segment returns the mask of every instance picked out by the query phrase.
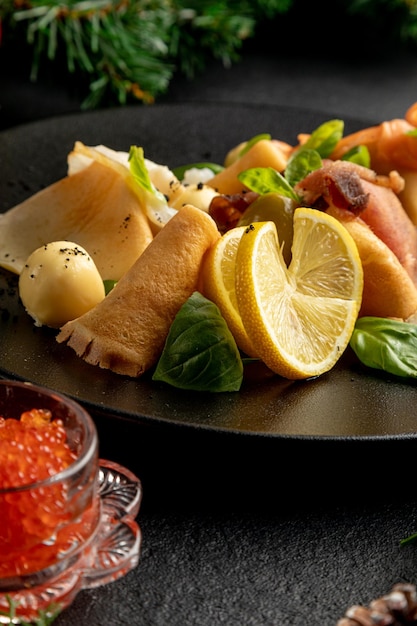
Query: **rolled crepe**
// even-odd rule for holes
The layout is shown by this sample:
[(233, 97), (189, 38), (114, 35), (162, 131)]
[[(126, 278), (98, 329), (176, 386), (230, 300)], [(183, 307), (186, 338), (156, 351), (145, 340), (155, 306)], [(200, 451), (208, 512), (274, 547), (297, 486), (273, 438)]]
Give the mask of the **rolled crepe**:
[(137, 377), (156, 364), (162, 352), (168, 332), (176, 314), (187, 299), (198, 287), (201, 262), (205, 253), (220, 236), (214, 220), (206, 213), (190, 205), (185, 205), (164, 227), (130, 269), (101, 303), (82, 316), (65, 324), (57, 336), (57, 342), (65, 342), (85, 361), (127, 376)]
[(363, 267), (364, 279), (363, 297), (359, 316), (393, 317), (407, 319), (417, 311), (417, 288), (406, 270), (392, 251), (371, 229), (360, 217), (354, 216), (349, 212), (333, 206), (326, 210), (341, 222), (352, 236), (357, 246)]

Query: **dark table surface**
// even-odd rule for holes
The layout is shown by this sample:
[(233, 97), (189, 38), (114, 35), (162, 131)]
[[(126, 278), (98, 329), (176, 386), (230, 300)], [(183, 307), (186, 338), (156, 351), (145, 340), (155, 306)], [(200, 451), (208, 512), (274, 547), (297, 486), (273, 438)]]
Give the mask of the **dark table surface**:
[[(123, 454), (123, 423), (115, 433), (114, 425), (96, 415), (103, 457), (121, 462), (137, 472), (144, 483), (144, 497), (138, 519), (144, 538), (138, 567), (123, 578), (105, 586), (80, 592), (71, 606), (56, 621), (57, 626), (222, 626), (334, 626), (352, 604), (365, 604), (389, 591), (396, 582), (417, 583), (417, 551), (412, 545), (400, 547), (400, 540), (417, 530), (415, 465), (417, 441), (414, 437), (396, 442), (330, 445), (324, 441), (312, 448), (309, 442), (277, 446), (271, 441), (263, 442), (261, 457), (250, 441), (206, 432), (182, 432), (181, 444), (168, 432), (149, 429), (137, 434), (136, 445)], [(242, 61), (228, 69), (213, 61), (205, 73), (192, 82), (177, 78), (163, 102), (216, 102), (282, 105), (358, 118), (371, 123), (402, 116), (417, 97), (417, 54), (402, 50), (365, 50), (357, 58), (307, 45), (294, 48), (252, 45), (244, 49)], [(26, 77), (10, 68), (3, 53), (0, 77), (0, 128), (5, 131), (34, 121), (79, 111), (80, 97), (49, 79), (32, 85)]]

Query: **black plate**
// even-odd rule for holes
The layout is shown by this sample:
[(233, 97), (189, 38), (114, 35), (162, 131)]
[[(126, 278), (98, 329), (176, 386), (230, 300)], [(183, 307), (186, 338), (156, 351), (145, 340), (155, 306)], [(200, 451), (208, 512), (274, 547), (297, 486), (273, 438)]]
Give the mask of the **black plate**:
[[(86, 364), (68, 347), (57, 344), (53, 330), (35, 327), (19, 303), (15, 277), (7, 272), (0, 272), (0, 371), (3, 376), (25, 379), (65, 393), (80, 401), (91, 410), (108, 418), (163, 425), (187, 425), (198, 429), (290, 439), (382, 439), (386, 440), (415, 438), (417, 430), (415, 410), (417, 403), (417, 387), (413, 382), (397, 379), (363, 368), (349, 350), (331, 372), (311, 381), (291, 382), (273, 375), (259, 364), (248, 367), (241, 392), (229, 394), (207, 394), (183, 392), (151, 381), (149, 376), (134, 380)], [(11, 129), (0, 134), (0, 208), (2, 212), (66, 174), (66, 156), (77, 139), (91, 146), (101, 142), (115, 149), (128, 150), (131, 144), (144, 146), (146, 157), (171, 166), (200, 161), (221, 162), (229, 149), (243, 140), (264, 132), (295, 144), (299, 132), (310, 132), (330, 117), (316, 112), (277, 107), (204, 104), (160, 104), (148, 107), (138, 106), (60, 117)], [(358, 120), (345, 120), (346, 133), (368, 125)]]

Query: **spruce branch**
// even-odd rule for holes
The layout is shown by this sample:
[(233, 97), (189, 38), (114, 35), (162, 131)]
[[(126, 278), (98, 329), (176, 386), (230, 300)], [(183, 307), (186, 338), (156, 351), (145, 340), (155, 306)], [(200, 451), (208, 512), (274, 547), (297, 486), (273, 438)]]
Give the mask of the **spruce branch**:
[[(85, 99), (81, 108), (94, 108), (103, 102), (124, 104), (131, 100), (151, 103), (167, 92), (174, 75), (182, 74), (190, 79), (203, 72), (210, 59), (219, 60), (225, 67), (239, 61), (243, 43), (256, 35), (256, 29), (263, 23), (277, 24), (275, 18), (288, 14), (297, 23), (314, 10), (309, 0), (0, 0), (0, 45), (7, 38), (24, 39), (31, 59), (31, 80), (36, 81), (45, 65), (54, 71), (65, 71), (77, 80), (77, 85), (85, 89)], [(417, 50), (417, 0), (335, 0), (333, 8), (365, 27), (366, 31), (379, 41), (394, 45), (400, 43)]]
[(8, 22), (10, 29), (26, 24), (26, 41), (33, 53), (31, 79), (37, 81), (42, 64), (64, 57), (68, 73), (79, 75), (89, 82), (89, 93), (81, 108), (94, 108), (106, 98), (124, 105), (130, 98), (151, 104), (158, 95), (165, 94), (175, 72), (180, 72), (191, 78), (203, 70), (210, 56), (228, 65), (238, 60), (242, 42), (253, 35), (257, 20), (286, 11), (293, 0), (263, 0), (256, 2), (213, 0), (193, 0), (181, 2), (166, 0), (14, 0), (5, 0), (12, 15), (7, 16), (4, 9), (0, 9), (0, 18), (10, 17)]
[(168, 38), (172, 17), (169, 11), (146, 9), (147, 2), (130, 2), (122, 0), (86, 0), (79, 2), (57, 2), (53, 0), (34, 0), (28, 8), (16, 11), (12, 16), (16, 22), (27, 21), (27, 42), (33, 47), (32, 80), (36, 80), (45, 54), (50, 61), (54, 60), (64, 47), (68, 72), (72, 74), (78, 72), (90, 79), (90, 94), (83, 107), (95, 107), (108, 92), (112, 92), (120, 104), (124, 104), (130, 95), (145, 102), (152, 102), (156, 94), (164, 93), (172, 75), (173, 65), (167, 60)]

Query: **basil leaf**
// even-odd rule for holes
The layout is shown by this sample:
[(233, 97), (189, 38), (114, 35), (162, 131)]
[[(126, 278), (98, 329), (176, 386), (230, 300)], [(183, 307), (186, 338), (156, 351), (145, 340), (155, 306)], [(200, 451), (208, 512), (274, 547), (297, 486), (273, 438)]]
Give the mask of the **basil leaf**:
[(152, 194), (156, 193), (155, 189), (151, 181), (145, 162), (144, 153), (143, 148), (131, 145), (129, 155), (130, 171), (138, 185), (145, 191)]
[(382, 370), (398, 376), (417, 378), (417, 325), (387, 318), (369, 317), (358, 318), (350, 341), (350, 345), (362, 363), (369, 367)]
[(181, 181), (183, 180), (186, 171), (190, 169), (204, 169), (206, 168), (211, 170), (215, 174), (221, 172), (224, 168), (223, 166), (216, 163), (206, 162), (198, 162), (200, 163), (195, 163), (179, 166), (172, 170), (174, 175)]
[(261, 167), (259, 168), (251, 168), (243, 171), (238, 174), (238, 178), (245, 186), (261, 195), (269, 193), (277, 193), (285, 197), (298, 201), (298, 197), (284, 176), (283, 176), (272, 167)]
[(344, 128), (344, 121), (337, 119), (331, 120), (324, 123), (311, 133), (310, 137), (302, 147), (304, 149), (306, 148), (316, 150), (322, 158), (326, 158), (332, 153), (338, 142), (343, 136)]
[(352, 162), (365, 167), (370, 168), (371, 161), (369, 151), (366, 145), (354, 146), (351, 150), (350, 150), (345, 153), (341, 158), (341, 160)]
[(131, 145), (129, 155), (129, 166), (130, 172), (135, 183), (135, 191), (146, 213), (149, 220), (153, 223), (165, 225), (177, 211), (168, 206), (167, 199), (152, 183), (146, 164), (143, 148)]
[(107, 279), (103, 281), (103, 282), (105, 290), (105, 296), (106, 294), (107, 296), (117, 283), (118, 281), (110, 279)]
[(303, 147), (292, 155), (288, 161), (285, 171), (285, 179), (287, 180), (291, 187), (294, 187), (298, 182), (302, 180), (310, 173), (322, 167), (322, 160), (320, 155), (316, 150), (308, 149)]
[(240, 389), (243, 378), (243, 363), (235, 341), (228, 327), (217, 306), (198, 292), (194, 292), (181, 308), (172, 324), (162, 353), (151, 380), (165, 382), (175, 387), (188, 390), (217, 392), (236, 391)]

